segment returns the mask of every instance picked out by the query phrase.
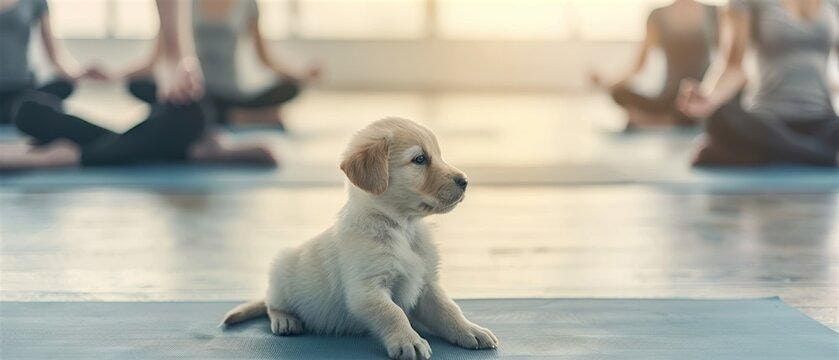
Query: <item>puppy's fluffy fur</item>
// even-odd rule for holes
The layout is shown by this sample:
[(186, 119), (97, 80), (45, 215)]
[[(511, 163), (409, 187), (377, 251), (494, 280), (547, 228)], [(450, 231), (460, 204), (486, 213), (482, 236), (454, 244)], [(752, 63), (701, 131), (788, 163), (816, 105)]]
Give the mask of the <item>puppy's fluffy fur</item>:
[(492, 332), (467, 320), (459, 308), (446, 294), (438, 282), (438, 252), (422, 219), (427, 215), (445, 213), (451, 210), (463, 199), (466, 186), (465, 174), (443, 161), (436, 138), (430, 130), (408, 120), (389, 118), (375, 122), (358, 132), (351, 141), (340, 166), (350, 181), (348, 200), (331, 228), (299, 247), (278, 254), (271, 267), (269, 284), (266, 299), (243, 304), (228, 312), (223, 321), (224, 326), (268, 313), (272, 332), (278, 335), (293, 335), (305, 331), (321, 334), (373, 334), (384, 344), (390, 357), (396, 359), (416, 359), (431, 358), (431, 347), (414, 329), (422, 329), (463, 347), (476, 349), (497, 347), (498, 340)]

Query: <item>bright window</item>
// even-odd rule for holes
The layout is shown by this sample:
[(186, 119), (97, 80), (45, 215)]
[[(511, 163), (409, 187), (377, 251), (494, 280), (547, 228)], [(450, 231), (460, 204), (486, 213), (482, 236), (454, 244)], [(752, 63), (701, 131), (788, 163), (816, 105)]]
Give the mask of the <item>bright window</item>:
[(645, 34), (646, 20), (650, 11), (656, 6), (662, 4), (662, 0), (573, 0), (571, 10), (575, 18), (577, 32), (581, 40), (596, 41), (632, 41), (641, 40)]
[(266, 38), (273, 39), (281, 39), (286, 38), (289, 34), (289, 26), (291, 20), (289, 12), (290, 4), (289, 0), (258, 0), (258, 4), (260, 13), (260, 30)]
[(63, 38), (101, 38), (107, 36), (108, 32), (107, 17), (107, 0), (49, 0), (51, 25), (56, 36)]
[(299, 35), (306, 38), (367, 39), (407, 39), (423, 37), (425, 30), (425, 10), (426, 2), (422, 0), (299, 0)]
[[(633, 41), (643, 38), (646, 17), (653, 7), (665, 5), (673, 0), (257, 0), (260, 7), (262, 32), (268, 39), (285, 39), (293, 31), (303, 39), (417, 39), (425, 37), (429, 32), (446, 39), (478, 40), (560, 40), (574, 38), (586, 41)], [(49, 0), (53, 25), (56, 35), (65, 38), (102, 38), (112, 35), (118, 38), (152, 38), (158, 29), (158, 21), (153, 0)], [(428, 9), (433, 9), (434, 24), (429, 24)], [(727, 0), (706, 0), (711, 3), (719, 3)], [(179, 0), (187, 3), (193, 0)]]
[(522, 40), (539, 39), (557, 39), (566, 38), (569, 34), (568, 22), (566, 17), (567, 2), (559, 0), (438, 0), (437, 5), (437, 19), (438, 33), (441, 37), (459, 39), (499, 39), (503, 40), (514, 39)]
[(114, 5), (115, 7), (115, 17), (113, 33), (114, 37), (127, 38), (149, 39), (156, 36), (159, 26), (158, 17), (154, 0), (117, 0)]

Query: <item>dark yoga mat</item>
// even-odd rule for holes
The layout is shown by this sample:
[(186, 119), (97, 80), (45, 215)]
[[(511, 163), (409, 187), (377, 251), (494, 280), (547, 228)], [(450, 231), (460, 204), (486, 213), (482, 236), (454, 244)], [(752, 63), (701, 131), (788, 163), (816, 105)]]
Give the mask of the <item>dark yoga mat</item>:
[[(459, 302), (468, 316), (476, 322), (490, 328), (501, 338), (502, 346), (496, 351), (488, 350), (476, 351), (457, 348), (437, 339), (430, 339), (435, 359), (710, 359), (839, 359), (839, 335), (775, 298), (747, 300), (606, 300), (574, 299), (464, 300)], [(224, 330), (216, 327), (217, 320), (236, 303), (208, 302), (136, 303), (64, 302), (60, 303), (4, 302), (0, 304), (3, 359), (169, 359), (173, 358), (216, 359), (244, 358), (257, 359), (369, 359), (386, 358), (383, 347), (370, 338), (297, 336), (293, 337), (277, 337), (269, 334), (267, 318), (258, 319)]]

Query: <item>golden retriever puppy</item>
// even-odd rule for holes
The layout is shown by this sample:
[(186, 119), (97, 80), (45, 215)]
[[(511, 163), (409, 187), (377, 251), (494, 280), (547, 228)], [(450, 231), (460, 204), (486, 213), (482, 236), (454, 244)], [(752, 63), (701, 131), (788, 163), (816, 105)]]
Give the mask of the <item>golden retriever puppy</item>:
[(429, 359), (432, 353), (430, 346), (414, 329), (422, 329), (460, 346), (472, 349), (496, 348), (499, 340), (491, 331), (469, 321), (441, 287), (438, 280), (438, 252), (422, 219), (428, 215), (446, 213), (463, 200), (468, 181), (463, 173), (445, 162), (434, 134), (424, 127), (406, 119), (388, 118), (370, 124), (352, 138), (340, 167), (349, 180), (348, 199), (333, 226), (301, 246), (279, 254), (272, 263), (266, 299), (239, 305), (226, 315), (222, 324), (227, 325), (267, 314), (275, 335), (293, 335), (306, 331), (319, 334), (370, 334), (382, 341), (392, 359)]

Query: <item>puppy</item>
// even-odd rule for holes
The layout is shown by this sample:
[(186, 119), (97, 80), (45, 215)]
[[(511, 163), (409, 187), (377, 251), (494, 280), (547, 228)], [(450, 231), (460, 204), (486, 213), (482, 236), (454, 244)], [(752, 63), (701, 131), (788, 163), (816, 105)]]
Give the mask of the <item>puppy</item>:
[(387, 118), (371, 124), (353, 136), (340, 166), (350, 182), (347, 201), (333, 226), (301, 246), (278, 254), (271, 267), (266, 300), (242, 304), (230, 311), (221, 323), (225, 326), (267, 314), (275, 335), (296, 335), (306, 331), (318, 334), (372, 334), (382, 341), (392, 359), (429, 359), (432, 353), (430, 346), (413, 328), (419, 328), (462, 347), (473, 349), (497, 348), (498, 339), (492, 332), (467, 320), (458, 306), (446, 295), (438, 280), (438, 252), (422, 219), (428, 215), (447, 213), (463, 200), (468, 181), (464, 174), (444, 161), (435, 136), (430, 130), (411, 121), (397, 118)]

